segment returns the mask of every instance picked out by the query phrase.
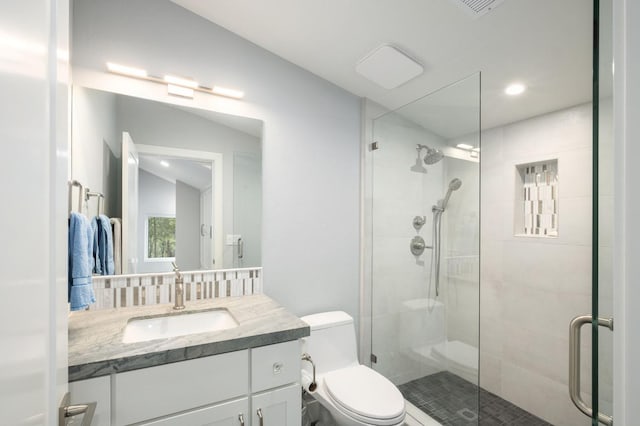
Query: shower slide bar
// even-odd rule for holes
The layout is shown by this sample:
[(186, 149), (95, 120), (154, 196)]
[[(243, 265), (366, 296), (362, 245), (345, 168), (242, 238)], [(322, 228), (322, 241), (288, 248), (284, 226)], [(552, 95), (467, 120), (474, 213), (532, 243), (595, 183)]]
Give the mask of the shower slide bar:
[[(574, 404), (582, 413), (591, 418), (593, 417), (593, 409), (586, 404), (582, 399), (580, 393), (580, 331), (582, 326), (592, 323), (593, 319), (591, 315), (584, 315), (576, 317), (571, 321), (570, 326), (569, 353), (569, 391), (571, 399)], [(597, 415), (599, 423), (609, 426), (613, 425), (613, 418), (600, 412)], [(613, 318), (597, 318), (598, 326), (606, 327), (613, 331)]]

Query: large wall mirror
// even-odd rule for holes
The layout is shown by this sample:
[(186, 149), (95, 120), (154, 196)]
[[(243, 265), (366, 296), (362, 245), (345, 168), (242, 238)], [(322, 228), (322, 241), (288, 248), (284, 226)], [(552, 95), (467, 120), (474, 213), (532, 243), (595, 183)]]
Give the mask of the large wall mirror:
[(254, 267), (261, 265), (261, 227), (262, 193), (261, 146), (262, 124), (260, 120), (154, 101), (83, 87), (75, 86), (73, 90), (71, 178), (80, 182), (93, 193), (104, 197), (91, 197), (83, 203), (82, 211), (90, 217), (102, 214), (111, 220), (114, 229), (115, 273), (149, 273), (172, 271), (172, 261), (182, 270), (191, 270)]

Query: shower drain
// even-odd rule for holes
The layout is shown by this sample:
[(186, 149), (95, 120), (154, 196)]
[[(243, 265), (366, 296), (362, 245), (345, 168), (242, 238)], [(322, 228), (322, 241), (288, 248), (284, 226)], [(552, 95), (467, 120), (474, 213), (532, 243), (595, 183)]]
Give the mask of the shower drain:
[(478, 418), (477, 414), (473, 411), (467, 408), (464, 408), (460, 410), (455, 413), (466, 420), (470, 421), (474, 421)]

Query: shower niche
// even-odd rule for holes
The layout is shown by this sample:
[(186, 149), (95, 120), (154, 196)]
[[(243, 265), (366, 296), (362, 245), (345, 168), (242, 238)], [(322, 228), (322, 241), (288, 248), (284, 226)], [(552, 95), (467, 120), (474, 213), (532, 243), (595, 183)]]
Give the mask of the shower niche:
[(558, 205), (558, 163), (557, 159), (516, 165), (515, 229), (515, 236), (523, 237), (558, 238), (558, 226), (559, 214)]

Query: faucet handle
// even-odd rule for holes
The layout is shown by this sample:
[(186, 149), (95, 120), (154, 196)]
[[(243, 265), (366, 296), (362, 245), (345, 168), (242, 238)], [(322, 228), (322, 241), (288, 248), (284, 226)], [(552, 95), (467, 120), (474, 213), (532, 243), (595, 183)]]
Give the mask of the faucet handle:
[(175, 262), (174, 260), (173, 262), (171, 262), (173, 266), (173, 270), (176, 274), (177, 278), (180, 279), (181, 277), (180, 271), (178, 267)]

